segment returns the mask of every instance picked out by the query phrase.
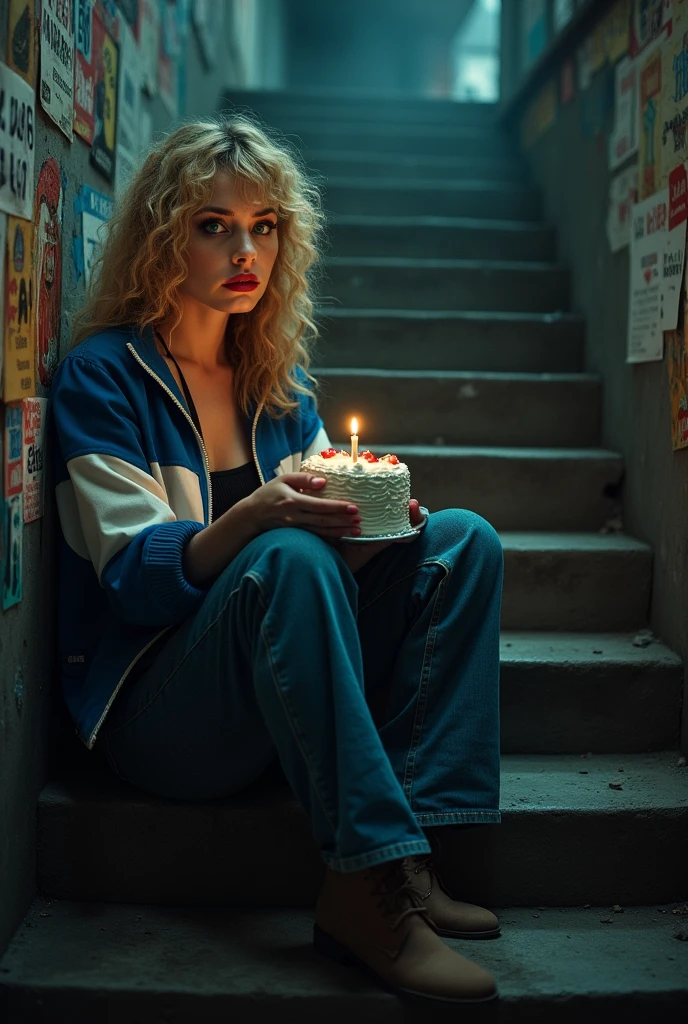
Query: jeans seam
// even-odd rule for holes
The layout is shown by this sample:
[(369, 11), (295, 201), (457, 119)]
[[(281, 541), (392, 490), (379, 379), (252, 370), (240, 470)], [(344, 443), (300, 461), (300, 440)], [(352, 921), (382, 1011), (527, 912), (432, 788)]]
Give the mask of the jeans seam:
[[(272, 641), (266, 621), (264, 616), (261, 632), (275, 689), (285, 712), (290, 729), (304, 760), (312, 786), (324, 815), (332, 832), (336, 835), (336, 829), (329, 813), (325, 807), (315, 775), (313, 771), (309, 757), (304, 749), (300, 735), (296, 727), (296, 721), (283, 691), (279, 684), (276, 669), (272, 657), (270, 645)], [(260, 578), (251, 573), (250, 577), (256, 585), (259, 593), (259, 599), (266, 615), (267, 607), (262, 588)]]
[(433, 565), (439, 565), (444, 568), (446, 573), (451, 572), (451, 566), (441, 559), (427, 559), (416, 566), (409, 572), (405, 575), (395, 580), (364, 604), (359, 606), (359, 613), (365, 610), (396, 586), (412, 576), (422, 568)]
[(239, 591), (240, 587), (237, 587), (227, 595), (217, 616), (210, 622), (197, 639), (161, 684), (153, 696), (124, 723), (116, 728), (109, 730), (112, 735), (120, 731), (129, 725), (156, 700), (159, 695), (176, 673), (195, 649), (207, 635), (210, 630), (215, 626), (224, 613), (232, 597)]
[(419, 682), (416, 709), (412, 731), (411, 742), (407, 756), (404, 774), (403, 790), (410, 807), (411, 806), (416, 754), (421, 740), (427, 702), (432, 661), (437, 631), (437, 627), (440, 617), (446, 584), (449, 577), (449, 570), (437, 588), (434, 599), (430, 624), (428, 629)]

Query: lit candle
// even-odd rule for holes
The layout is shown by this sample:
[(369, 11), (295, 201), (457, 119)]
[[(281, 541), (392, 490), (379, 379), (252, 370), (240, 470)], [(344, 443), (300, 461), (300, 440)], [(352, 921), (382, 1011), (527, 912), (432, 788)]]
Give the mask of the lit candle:
[(358, 455), (358, 422), (356, 418), (352, 418), (351, 423), (351, 438), (352, 462), (356, 463)]

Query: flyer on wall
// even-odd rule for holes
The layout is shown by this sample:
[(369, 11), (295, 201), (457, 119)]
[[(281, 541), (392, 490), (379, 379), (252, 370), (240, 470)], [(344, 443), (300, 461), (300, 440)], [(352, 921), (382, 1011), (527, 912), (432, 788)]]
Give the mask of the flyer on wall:
[(74, 120), (73, 125), (74, 131), (90, 145), (93, 141), (94, 123), (94, 106), (95, 72), (93, 42), (93, 18), (94, 14), (92, 0), (75, 0), (75, 23)]
[(23, 399), (23, 523), (29, 523), (43, 516), (44, 512), (44, 479), (45, 439), (48, 398), (32, 397)]
[(669, 331), (665, 334), (667, 358), (667, 368), (671, 415), (671, 425), (672, 447), (674, 451), (688, 448), (688, 349), (685, 343), (685, 327), (675, 330)]
[(95, 70), (94, 99), (94, 131), (90, 157), (91, 162), (109, 182), (113, 182), (115, 173), (118, 73), (118, 44), (96, 9), (93, 13), (92, 35), (93, 58)]
[(46, 112), (71, 142), (73, 138), (74, 35), (73, 18), (73, 4), (64, 0), (41, 0), (40, 102)]
[(631, 217), (634, 205), (637, 201), (637, 180), (638, 174), (636, 165), (633, 164), (620, 172), (611, 179), (609, 189), (609, 204), (607, 222), (607, 235), (611, 252), (618, 252), (630, 243)]
[(4, 611), (22, 601), (22, 580), (23, 570), (22, 566), (23, 530), (22, 500), (24, 496), (20, 493), (11, 497), (6, 497), (3, 502), (3, 532), (4, 550), (2, 607)]
[(627, 363), (633, 363), (661, 360), (663, 356), (662, 311), (662, 271), (667, 240), (668, 220), (668, 188), (633, 206), (629, 268), (629, 301), (627, 347)]
[(42, 166), (36, 191), (34, 223), (35, 233), (35, 265), (37, 346), (36, 365), (41, 383), (49, 388), (58, 363), (61, 313), (61, 233), (63, 206), (63, 184), (59, 166), (55, 158), (49, 158)]
[(25, 0), (10, 0), (9, 13), (7, 52), (7, 65), (18, 74), (34, 89), (35, 85), (35, 14), (34, 5), (29, 3)]
[[(32, 216), (35, 138), (35, 118), (34, 91), (21, 77), (0, 62), (0, 167), (4, 167), (4, 175), (0, 176), (0, 210), (30, 220)], [(12, 110), (15, 116), (9, 115)]]
[(20, 218), (9, 217), (7, 228), (5, 339), (3, 397), (5, 402), (12, 402), (35, 394), (35, 330), (32, 260), (33, 236), (33, 224)]

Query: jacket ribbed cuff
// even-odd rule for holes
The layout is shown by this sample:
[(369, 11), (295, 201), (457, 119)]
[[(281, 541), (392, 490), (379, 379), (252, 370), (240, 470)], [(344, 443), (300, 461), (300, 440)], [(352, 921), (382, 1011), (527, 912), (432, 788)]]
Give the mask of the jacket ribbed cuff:
[(159, 525), (148, 537), (146, 559), (148, 570), (147, 575), (150, 583), (153, 599), (160, 602), (175, 617), (185, 617), (193, 612), (207, 594), (208, 588), (197, 588), (189, 583), (183, 572), (183, 554), (187, 543), (194, 535), (204, 529), (204, 524), (189, 520), (183, 520)]

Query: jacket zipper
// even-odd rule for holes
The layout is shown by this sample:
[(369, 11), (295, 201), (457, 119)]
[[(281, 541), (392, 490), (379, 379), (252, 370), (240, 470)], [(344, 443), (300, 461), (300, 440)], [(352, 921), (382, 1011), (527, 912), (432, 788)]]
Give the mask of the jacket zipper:
[(154, 371), (141, 359), (131, 343), (127, 343), (127, 347), (131, 352), (137, 361), (161, 386), (184, 415), (191, 426), (197, 439), (203, 455), (208, 494), (209, 515), (207, 526), (211, 524), (213, 519), (213, 512), (212, 491), (209, 466), (209, 461), (204, 443), (191, 417), (168, 387)]
[(257, 424), (259, 415), (263, 407), (264, 403), (262, 400), (255, 413), (252, 428), (252, 449), (254, 461), (257, 469), (261, 485), (265, 483), (265, 481), (257, 458), (256, 435)]

